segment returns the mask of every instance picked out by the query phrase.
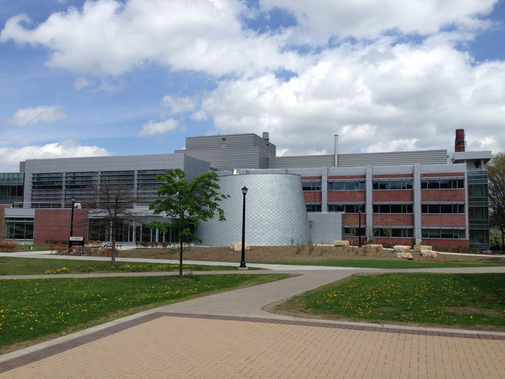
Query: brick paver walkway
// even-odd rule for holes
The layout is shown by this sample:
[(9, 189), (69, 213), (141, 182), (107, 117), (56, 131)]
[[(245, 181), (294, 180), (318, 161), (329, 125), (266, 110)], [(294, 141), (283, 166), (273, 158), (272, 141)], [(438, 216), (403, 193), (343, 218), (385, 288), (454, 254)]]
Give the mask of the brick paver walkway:
[(151, 321), (137, 320), (136, 325), (103, 338), (98, 339), (59, 353), (0, 374), (1, 379), (16, 378), (275, 378), (447, 378), (505, 378), (505, 337), (453, 334), (437, 335), (416, 331), (368, 329), (327, 323), (231, 318), (212, 316), (171, 315), (158, 313), (150, 316)]
[[(261, 310), (263, 306), (365, 270), (332, 268), (327, 270), (305, 268), (302, 275), (279, 281), (225, 292), (157, 308), (17, 352), (0, 356), (0, 379), (15, 378), (353, 378), (396, 378), (491, 379), (505, 378), (505, 333), (471, 333), (437, 329), (380, 326), (297, 319), (271, 314)], [(477, 271), (481, 272), (504, 271), (504, 267), (486, 268), (438, 269), (428, 270), (434, 272)], [(282, 270), (298, 268), (275, 266)]]

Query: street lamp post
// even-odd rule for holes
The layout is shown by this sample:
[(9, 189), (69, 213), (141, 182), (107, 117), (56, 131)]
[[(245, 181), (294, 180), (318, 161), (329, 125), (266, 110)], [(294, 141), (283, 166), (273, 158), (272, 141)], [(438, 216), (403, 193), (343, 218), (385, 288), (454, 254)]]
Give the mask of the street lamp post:
[(502, 223), (501, 227), (502, 237), (502, 254), (505, 254), (505, 250), (504, 237), (504, 226)]
[(240, 269), (246, 269), (247, 267), (245, 261), (245, 220), (246, 200), (246, 195), (248, 191), (248, 189), (245, 185), (242, 189), (243, 199), (243, 206), (242, 227), (242, 235), (241, 256), (241, 262), (239, 268)]
[(358, 247), (362, 247), (361, 236), (361, 210), (359, 210), (359, 224), (358, 231), (359, 239), (359, 243)]
[(68, 253), (69, 254), (70, 254), (71, 242), (71, 238), (73, 235), (73, 228), (74, 214), (75, 200), (76, 200), (73, 196), (71, 199), (72, 204), (71, 205), (71, 218), (70, 231), (70, 235), (68, 247), (69, 248)]

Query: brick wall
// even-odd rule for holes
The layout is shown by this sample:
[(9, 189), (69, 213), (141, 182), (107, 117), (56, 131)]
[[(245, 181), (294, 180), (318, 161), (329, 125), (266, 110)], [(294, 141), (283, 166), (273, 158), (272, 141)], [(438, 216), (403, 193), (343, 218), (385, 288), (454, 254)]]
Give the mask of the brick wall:
[(373, 179), (385, 178), (389, 179), (390, 178), (399, 178), (412, 179), (413, 177), (412, 175), (406, 174), (386, 174), (384, 175), (373, 175)]
[(393, 225), (396, 226), (414, 226), (414, 214), (373, 214), (373, 220), (374, 226), (380, 227), (380, 225), (389, 226)]
[(422, 239), (422, 244), (424, 245), (428, 245), (432, 246), (436, 251), (437, 247), (441, 247), (452, 248), (460, 246), (466, 247), (470, 247), (470, 241), (468, 240), (454, 239)]
[(429, 201), (433, 202), (440, 201), (465, 201), (465, 189), (457, 190), (438, 190), (432, 189), (434, 190), (421, 190), (421, 201), (425, 202)]
[(373, 193), (373, 202), (384, 201), (382, 202), (392, 201), (399, 202), (397, 201), (413, 202), (413, 190), (374, 190)]
[[(70, 235), (71, 213), (71, 209), (37, 209), (35, 212), (34, 239), (34, 244), (45, 244), (45, 241), (50, 239), (59, 240), (68, 240)], [(87, 239), (88, 235), (88, 210), (74, 210), (73, 236), (81, 236)]]
[(322, 192), (320, 191), (315, 191), (311, 192), (304, 192), (304, 196), (305, 202), (321, 202), (322, 200)]
[(424, 178), (428, 178), (447, 177), (464, 177), (465, 175), (466, 174), (462, 172), (460, 173), (437, 173), (421, 174), (420, 177)]
[(366, 191), (328, 191), (327, 197), (329, 202), (365, 202), (366, 198)]
[[(356, 225), (356, 227), (359, 223), (359, 214), (343, 214), (342, 217), (342, 221), (344, 225)], [(366, 214), (362, 212), (361, 217), (362, 228), (364, 228), (366, 223)]]
[(466, 227), (466, 216), (463, 214), (424, 214), (421, 216), (422, 226), (446, 226), (450, 227), (453, 226), (457, 226)]
[(365, 180), (366, 178), (366, 176), (362, 175), (348, 175), (346, 176), (328, 176), (328, 179), (336, 179), (340, 180), (351, 179), (360, 179)]
[(5, 214), (4, 209), (7, 208), (11, 208), (11, 206), (9, 205), (0, 205), (0, 242), (3, 242), (3, 238), (5, 219)]
[(302, 182), (303, 181), (316, 180), (320, 180), (323, 178), (320, 176), (304, 176), (306, 177), (301, 177)]

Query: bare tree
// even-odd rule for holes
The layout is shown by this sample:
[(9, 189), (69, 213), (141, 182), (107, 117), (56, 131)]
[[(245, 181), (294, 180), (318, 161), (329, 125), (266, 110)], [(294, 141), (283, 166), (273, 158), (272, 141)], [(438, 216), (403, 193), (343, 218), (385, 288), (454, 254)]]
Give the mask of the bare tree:
[(124, 182), (108, 180), (103, 180), (93, 186), (88, 187), (87, 191), (89, 200), (83, 203), (83, 207), (89, 210), (89, 214), (99, 221), (105, 228), (109, 228), (111, 237), (111, 266), (115, 267), (116, 251), (116, 244), (115, 237), (118, 225), (122, 222), (128, 220), (134, 220), (138, 218), (133, 211), (134, 205), (143, 201), (136, 194), (132, 186)]

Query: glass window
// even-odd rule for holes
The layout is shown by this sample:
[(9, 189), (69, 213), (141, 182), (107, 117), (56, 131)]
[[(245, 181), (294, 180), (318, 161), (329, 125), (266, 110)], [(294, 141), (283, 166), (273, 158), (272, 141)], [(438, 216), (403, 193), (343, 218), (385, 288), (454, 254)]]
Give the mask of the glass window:
[(438, 204), (429, 204), (428, 207), (428, 211), (429, 213), (433, 213), (435, 214), (440, 213), (440, 205)]
[(413, 180), (406, 180), (402, 182), (403, 189), (411, 189), (409, 190), (413, 189)]
[(428, 205), (426, 204), (421, 204), (421, 209), (422, 213), (428, 213)]
[(366, 190), (366, 185), (365, 181), (360, 181), (359, 184), (359, 190)]
[(440, 188), (443, 189), (450, 189), (451, 187), (451, 180), (449, 179), (440, 179), (439, 184), (440, 182)]
[(432, 238), (440, 238), (440, 229), (429, 229), (429, 237)]
[(344, 187), (346, 191), (351, 191), (355, 189), (355, 182), (344, 182)]
[(402, 181), (400, 180), (391, 180), (390, 182), (390, 186), (392, 190), (401, 190), (402, 188)]
[(380, 203), (379, 208), (380, 213), (388, 213), (392, 212), (390, 210), (390, 205), (388, 204), (381, 204)]
[(439, 189), (440, 187), (439, 180), (437, 179), (431, 179), (429, 180), (428, 181), (428, 189)]
[(452, 204), (441, 204), (440, 209), (441, 207), (441, 213), (452, 213), (453, 209)]
[(400, 204), (391, 204), (391, 213), (402, 213), (402, 205)]

